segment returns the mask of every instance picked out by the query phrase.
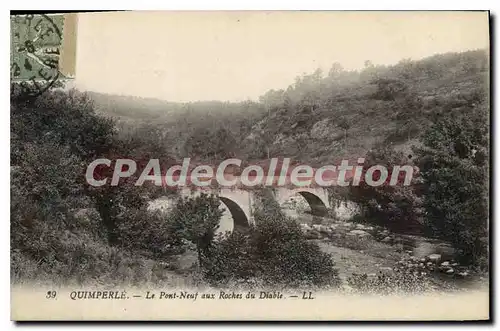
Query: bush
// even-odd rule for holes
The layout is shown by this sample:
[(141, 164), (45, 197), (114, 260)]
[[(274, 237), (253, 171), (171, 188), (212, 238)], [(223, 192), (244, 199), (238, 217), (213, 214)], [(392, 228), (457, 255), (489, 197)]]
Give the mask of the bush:
[[(146, 262), (148, 257), (109, 246), (109, 233), (116, 234), (115, 222), (128, 218), (138, 219), (139, 213), (133, 212), (144, 204), (144, 200), (134, 191), (107, 187), (102, 190), (91, 190), (86, 186), (84, 173), (89, 161), (108, 153), (116, 142), (114, 138), (114, 122), (97, 115), (87, 97), (77, 92), (49, 91), (38, 97), (27, 100), (15, 97), (11, 102), (11, 257), (11, 274), (14, 281), (36, 280), (62, 284), (73, 281), (80, 282), (97, 282), (134, 281), (147, 280), (155, 262)], [(161, 232), (154, 237), (153, 228), (148, 227), (149, 233), (133, 241), (131, 230), (126, 243), (131, 246), (145, 239), (157, 243)], [(126, 213), (124, 207), (136, 206), (131, 213)], [(148, 250), (155, 252), (160, 250), (159, 243)]]
[(483, 103), (471, 108), (457, 109), (450, 115), (440, 119), (429, 128), (423, 138), (423, 147), (416, 150), (419, 157), (419, 163), (423, 180), (422, 191), (426, 213), (425, 222), (430, 232), (446, 240), (450, 241), (460, 254), (462, 263), (478, 265), (480, 261), (484, 262), (487, 255), (488, 233), (488, 170), (489, 139), (488, 118), (488, 106), (483, 99)]
[(113, 142), (114, 128), (114, 122), (110, 119), (97, 115), (88, 96), (79, 92), (72, 90), (68, 92), (58, 91), (47, 92), (28, 102), (23, 101), (11, 100), (11, 126), (12, 138), (11, 143), (12, 147), (11, 151), (12, 163), (16, 164), (19, 157), (26, 152), (23, 148), (23, 143), (50, 142), (62, 146), (67, 146), (74, 155), (86, 160), (92, 160), (108, 151)]
[(203, 266), (205, 278), (214, 285), (218, 286), (227, 284), (231, 282), (244, 283), (248, 286), (252, 282), (256, 282), (263, 286), (303, 287), (318, 286), (326, 287), (339, 285), (338, 271), (334, 269), (334, 263), (330, 255), (321, 251), (318, 245), (306, 240), (302, 233), (298, 224), (293, 220), (284, 216), (278, 208), (276, 201), (267, 199), (265, 195), (261, 197), (262, 202), (254, 214), (256, 225), (251, 227), (246, 234), (235, 232), (218, 237), (214, 242), (211, 252), (211, 257)]
[(230, 282), (235, 282), (248, 283), (255, 277), (257, 272), (253, 257), (255, 248), (251, 245), (249, 236), (236, 231), (230, 233), (220, 234), (216, 237), (213, 243), (210, 259), (206, 259), (202, 265), (204, 278), (209, 281), (212, 285), (224, 285)]
[(197, 197), (180, 197), (170, 212), (166, 214), (159, 211), (150, 211), (145, 208), (135, 209), (127, 209), (117, 216), (117, 229), (118, 245), (133, 251), (140, 251), (146, 256), (158, 259), (164, 259), (184, 252), (190, 244), (196, 247), (200, 261), (209, 253), (210, 247), (223, 212), (219, 207), (219, 199), (214, 195), (201, 194)]
[(149, 259), (142, 255), (124, 250), (119, 247), (109, 246), (105, 240), (97, 240), (84, 233), (74, 233), (67, 231), (59, 231), (57, 236), (50, 237), (50, 233), (55, 229), (47, 229), (36, 233), (43, 234), (42, 240), (32, 240), (33, 246), (37, 246), (39, 250), (36, 255), (30, 254), (28, 250), (20, 248), (11, 249), (11, 278), (13, 283), (36, 281), (49, 284), (66, 285), (89, 285), (104, 284), (108, 286), (137, 285), (144, 285), (148, 283), (159, 285), (172, 277), (161, 262)]
[(396, 79), (392, 79), (380, 78), (373, 81), (372, 83), (376, 84), (377, 90), (373, 95), (374, 100), (375, 99), (389, 101), (394, 100), (399, 97), (404, 97), (408, 92), (408, 86), (403, 81)]
[(164, 260), (173, 255), (182, 253), (184, 249), (178, 233), (173, 233), (167, 216), (160, 212), (153, 212), (143, 209), (129, 210), (122, 215), (119, 215), (117, 223), (118, 245), (130, 251), (141, 252), (142, 255), (155, 259)]
[(211, 253), (211, 246), (224, 210), (219, 208), (220, 204), (220, 199), (216, 196), (203, 193), (196, 197), (180, 197), (170, 215), (168, 215), (168, 232), (173, 235), (174, 240), (173, 245), (182, 245), (183, 240), (187, 240), (196, 246), (200, 264), (202, 264), (204, 259), (209, 257)]
[[(386, 147), (380, 147), (369, 152), (366, 157), (363, 167), (361, 178), (364, 179), (364, 175), (369, 168), (374, 165), (384, 165), (389, 171), (387, 181), (383, 184), (377, 187), (368, 185), (364, 180), (360, 182), (358, 186), (350, 185), (349, 190), (350, 200), (359, 204), (362, 210), (363, 215), (366, 221), (373, 224), (385, 227), (394, 232), (419, 234), (423, 231), (422, 218), (421, 219), (422, 210), (421, 199), (417, 195), (418, 184), (420, 180), (416, 169), (413, 173), (412, 182), (407, 186), (403, 185), (403, 180), (406, 173), (402, 171), (396, 185), (388, 185), (392, 176), (391, 169), (395, 166), (411, 165), (410, 160), (401, 153)], [(373, 177), (376, 181), (377, 172), (375, 172)]]
[[(59, 234), (66, 230), (75, 232), (81, 230), (74, 216), (73, 211), (79, 208), (85, 207), (88, 202), (83, 195), (83, 191), (78, 179), (82, 163), (78, 158), (69, 153), (69, 149), (49, 142), (40, 144), (32, 143), (23, 143), (23, 149), (28, 152), (18, 158), (16, 166), (11, 168), (11, 205), (10, 209), (11, 248), (23, 252), (38, 261), (44, 261), (47, 255), (51, 254), (53, 248), (50, 244), (53, 240), (57, 240)], [(91, 227), (86, 231), (96, 233), (96, 227)]]

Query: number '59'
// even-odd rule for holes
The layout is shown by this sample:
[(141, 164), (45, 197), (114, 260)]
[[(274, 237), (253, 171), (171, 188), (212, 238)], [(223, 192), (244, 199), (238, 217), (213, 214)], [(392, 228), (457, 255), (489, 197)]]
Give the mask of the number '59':
[(56, 296), (57, 292), (52, 290), (53, 291), (47, 291), (46, 296), (47, 299), (52, 299), (56, 298)]

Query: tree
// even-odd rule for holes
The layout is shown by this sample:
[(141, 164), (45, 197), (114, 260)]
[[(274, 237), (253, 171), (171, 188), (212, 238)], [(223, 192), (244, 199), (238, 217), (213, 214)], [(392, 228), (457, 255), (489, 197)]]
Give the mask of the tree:
[(372, 82), (377, 85), (377, 90), (373, 96), (375, 99), (387, 101), (392, 101), (397, 99), (401, 97), (405, 97), (408, 91), (408, 87), (405, 82), (399, 79), (385, 78), (378, 78)]
[(260, 102), (265, 105), (267, 109), (269, 109), (282, 106), (284, 102), (284, 96), (285, 92), (283, 89), (277, 90), (272, 89), (268, 91), (263, 95), (259, 97), (259, 102)]
[(211, 247), (215, 234), (216, 229), (218, 228), (220, 219), (224, 211), (219, 208), (220, 204), (219, 198), (214, 195), (208, 195), (203, 193), (195, 198), (180, 198), (176, 204), (171, 215), (169, 215), (170, 228), (170, 233), (177, 233), (180, 240), (184, 239), (187, 240), (195, 245), (198, 253), (198, 258), (201, 266), (204, 263), (206, 258), (210, 259)]
[(214, 128), (200, 127), (194, 131), (190, 137), (185, 142), (184, 148), (189, 157), (197, 157), (214, 159), (225, 158), (233, 156), (234, 151), (236, 144), (236, 140), (232, 134), (228, 130), (223, 127)]
[(450, 241), (459, 252), (463, 262), (477, 264), (484, 260), (487, 248), (488, 208), (488, 164), (489, 132), (488, 105), (484, 102), (476, 107), (466, 107), (454, 111), (445, 117), (441, 118), (430, 127), (423, 137), (423, 148), (416, 149), (423, 180), (422, 191), (426, 213), (425, 221), (431, 232)]
[(21, 144), (29, 142), (50, 142), (69, 147), (71, 153), (86, 160), (91, 160), (109, 150), (112, 145), (115, 132), (113, 120), (96, 114), (91, 99), (85, 94), (72, 90), (68, 92), (58, 91), (49, 91), (28, 102), (12, 100), (11, 109), (11, 131), (14, 135), (13, 144), (11, 151), (12, 161), (15, 165), (20, 154), (25, 153)]
[[(351, 200), (359, 204), (365, 218), (368, 222), (383, 226), (400, 233), (422, 233), (422, 210), (421, 199), (417, 195), (420, 179), (418, 173), (414, 170), (412, 176), (412, 180), (410, 185), (403, 185), (407, 174), (403, 171), (399, 172), (398, 181), (393, 185), (389, 185), (392, 177), (394, 166), (401, 166), (408, 165), (413, 166), (407, 156), (400, 152), (395, 151), (389, 147), (379, 147), (368, 152), (363, 163), (363, 168), (359, 185), (351, 185), (349, 188), (349, 195)], [(388, 170), (388, 175), (386, 180), (381, 186), (376, 186), (368, 185), (365, 180), (365, 175), (368, 169), (374, 165), (383, 166)], [(380, 172), (378, 171), (373, 173), (373, 180), (377, 181), (380, 177)]]
[(313, 90), (314, 91), (309, 91), (304, 94), (304, 97), (302, 101), (302, 106), (310, 111), (311, 115), (313, 113), (315, 109), (319, 107), (320, 99), (319, 94), (318, 92)]
[(348, 120), (344, 118), (343, 118), (338, 122), (338, 126), (342, 129), (344, 130), (344, 150), (348, 149), (347, 148), (347, 131), (349, 130), (350, 126), (350, 124)]
[(337, 79), (344, 69), (340, 63), (336, 62), (334, 62), (328, 73), (328, 77), (332, 79)]

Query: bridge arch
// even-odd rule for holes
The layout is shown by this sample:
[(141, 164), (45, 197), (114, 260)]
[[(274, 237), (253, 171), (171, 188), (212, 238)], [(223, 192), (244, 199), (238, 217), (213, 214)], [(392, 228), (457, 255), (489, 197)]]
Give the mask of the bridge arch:
[[(227, 197), (219, 196), (219, 198), (223, 204), (227, 207), (228, 210), (231, 215), (233, 222), (232, 231), (243, 232), (249, 227), (249, 221), (247, 216), (243, 210), (238, 204), (238, 203)], [(220, 222), (223, 222), (222, 218)]]
[(231, 188), (209, 189), (200, 189), (188, 187), (183, 187), (180, 192), (184, 196), (196, 196), (202, 193), (215, 194), (222, 203), (220, 206), (230, 213), (223, 215), (220, 221), (218, 232), (233, 231), (239, 231), (244, 232), (254, 220), (251, 217), (251, 205), (253, 201), (251, 197), (251, 193), (247, 191)]
[(326, 205), (325, 204), (319, 196), (313, 193), (305, 191), (296, 192), (303, 197), (308, 203), (311, 209), (311, 214), (314, 216), (325, 216), (328, 214), (328, 210)]
[(286, 201), (292, 197), (298, 195), (302, 196), (306, 200), (309, 205), (311, 209), (311, 214), (314, 216), (318, 216), (323, 217), (327, 215), (329, 206), (330, 206), (327, 192), (323, 189), (317, 188), (297, 188), (292, 190), (288, 189), (280, 189), (276, 192), (278, 204), (282, 205)]

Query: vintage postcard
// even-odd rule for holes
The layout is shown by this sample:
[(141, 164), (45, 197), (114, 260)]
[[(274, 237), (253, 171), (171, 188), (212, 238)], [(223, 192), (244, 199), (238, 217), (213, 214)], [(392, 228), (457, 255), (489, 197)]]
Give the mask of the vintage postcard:
[(398, 321), (473, 321), (490, 319), (490, 19), (488, 11), (123, 11), (78, 13), (11, 13), (10, 187), (11, 319), (17, 321), (95, 320)]

